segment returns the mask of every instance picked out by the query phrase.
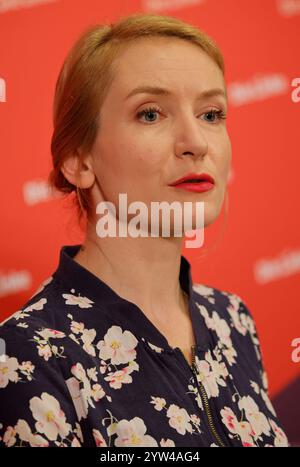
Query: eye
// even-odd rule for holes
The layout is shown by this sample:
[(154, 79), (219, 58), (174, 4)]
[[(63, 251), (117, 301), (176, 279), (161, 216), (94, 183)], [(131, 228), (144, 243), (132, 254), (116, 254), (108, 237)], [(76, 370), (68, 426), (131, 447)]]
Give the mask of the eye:
[[(158, 118), (155, 118), (155, 114), (161, 114), (161, 112), (160, 108), (153, 106), (152, 106), (142, 110), (137, 113), (137, 118), (140, 119), (145, 116), (147, 123), (155, 122)], [(218, 109), (210, 109), (210, 110), (202, 115), (206, 115), (210, 117), (206, 121), (214, 124), (219, 121), (223, 119), (226, 119), (226, 115), (222, 110)], [(146, 118), (146, 117), (149, 117), (150, 115), (150, 119)]]
[(226, 119), (226, 115), (222, 110), (218, 109), (210, 109), (209, 111), (203, 114), (203, 115), (207, 115), (210, 116), (208, 120), (205, 120), (210, 123), (214, 123), (223, 119)]
[(161, 113), (160, 109), (156, 107), (148, 107), (150, 108), (146, 108), (138, 112), (137, 115), (138, 119), (139, 119), (144, 116), (146, 116), (145, 117), (150, 115), (150, 120), (145, 120), (151, 123), (152, 122), (157, 120), (155, 118), (153, 121), (153, 115), (155, 115), (157, 113)]

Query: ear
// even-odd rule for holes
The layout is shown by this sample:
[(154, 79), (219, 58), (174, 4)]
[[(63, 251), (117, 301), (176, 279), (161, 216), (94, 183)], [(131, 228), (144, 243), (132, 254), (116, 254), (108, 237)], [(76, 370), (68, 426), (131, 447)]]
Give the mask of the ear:
[(92, 159), (91, 155), (88, 154), (85, 158), (80, 157), (79, 152), (77, 152), (69, 156), (64, 162), (61, 168), (62, 173), (69, 182), (79, 188), (90, 188), (93, 184), (95, 180), (95, 175), (93, 170)]

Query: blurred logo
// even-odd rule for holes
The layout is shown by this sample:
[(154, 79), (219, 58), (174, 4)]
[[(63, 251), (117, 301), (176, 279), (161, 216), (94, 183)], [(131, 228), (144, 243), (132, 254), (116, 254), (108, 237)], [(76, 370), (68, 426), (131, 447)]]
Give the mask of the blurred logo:
[(295, 87), (295, 88), (292, 92), (291, 97), (293, 102), (296, 103), (300, 102), (300, 78), (294, 78), (292, 81), (291, 86)]
[(264, 100), (279, 95), (285, 94), (289, 88), (289, 80), (283, 73), (265, 74), (256, 73), (252, 78), (247, 81), (241, 82), (231, 82), (228, 86), (228, 95), (230, 104), (237, 106), (249, 103)]
[(291, 344), (292, 347), (295, 347), (291, 355), (292, 361), (295, 363), (299, 363), (300, 361), (300, 338), (294, 338)]
[(6, 102), (6, 83), (4, 79), (2, 78), (0, 78), (0, 102)]

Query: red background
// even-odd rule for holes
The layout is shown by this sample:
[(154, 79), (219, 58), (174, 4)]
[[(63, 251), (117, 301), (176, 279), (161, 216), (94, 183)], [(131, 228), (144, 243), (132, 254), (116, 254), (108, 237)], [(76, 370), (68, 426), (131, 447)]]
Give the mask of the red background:
[[(224, 217), (224, 212), (213, 226), (208, 227), (205, 234), (205, 257), (203, 251), (187, 250), (183, 252), (192, 264), (194, 281), (237, 293), (246, 302), (256, 321), (273, 399), (300, 376), (300, 364), (292, 361), (292, 340), (300, 336), (300, 319), (298, 295), (300, 263), (299, 259), (299, 127), (300, 103), (292, 100), (292, 80), (300, 77), (299, 45), (300, 29), (300, 0), (157, 0), (131, 1), (113, 0), (109, 2), (94, 0), (75, 1), (67, 0), (20, 1), (0, 0), (0, 77), (5, 83), (6, 91), (0, 102), (0, 145), (1, 163), (0, 188), (1, 210), (0, 280), (1, 320), (20, 308), (43, 280), (53, 272), (57, 265), (59, 249), (64, 244), (80, 243), (83, 237), (76, 224), (75, 213), (68, 200), (52, 199), (45, 191), (45, 184), (51, 165), (50, 142), (52, 131), (52, 104), (55, 83), (63, 60), (72, 44), (86, 27), (104, 20), (112, 22), (125, 15), (136, 12), (153, 12), (174, 16), (196, 25), (215, 39), (224, 55), (229, 96), (228, 128), (233, 148), (232, 173), (229, 189), (229, 213), (223, 236), (215, 249), (211, 249), (221, 234)], [(267, 260), (272, 275), (265, 281), (259, 280), (259, 264)], [(237, 102), (233, 89), (237, 84), (252, 94), (241, 102)], [(32, 184), (33, 203), (28, 202), (28, 183)], [(283, 84), (278, 92), (274, 87), (275, 78)], [(299, 399), (291, 402), (299, 409)]]

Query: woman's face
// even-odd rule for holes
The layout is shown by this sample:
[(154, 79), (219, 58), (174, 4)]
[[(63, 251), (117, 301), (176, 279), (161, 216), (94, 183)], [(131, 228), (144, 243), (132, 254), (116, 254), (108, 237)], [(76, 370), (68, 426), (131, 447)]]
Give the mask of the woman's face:
[[(118, 213), (119, 193), (126, 193), (128, 206), (132, 201), (143, 201), (150, 211), (150, 202), (193, 202), (193, 216), (195, 216), (195, 201), (204, 201), (204, 226), (210, 225), (217, 218), (222, 208), (231, 163), (231, 146), (224, 119), (220, 119), (211, 110), (227, 112), (226, 90), (222, 72), (211, 58), (197, 46), (181, 39), (160, 37), (139, 39), (125, 48), (114, 64), (114, 80), (106, 96), (100, 112), (100, 127), (93, 149), (93, 168), (98, 181), (92, 188), (92, 194), (95, 204), (101, 201), (109, 201), (115, 204)], [(169, 186), (169, 184), (191, 172), (200, 174), (204, 172), (209, 174), (216, 180), (213, 189), (202, 193), (191, 192)], [(168, 89), (171, 94), (137, 93), (127, 97), (134, 89), (144, 86), (158, 87)], [(201, 96), (203, 92), (217, 89), (224, 93), (209, 96)], [(142, 110), (152, 108), (143, 115)]]

